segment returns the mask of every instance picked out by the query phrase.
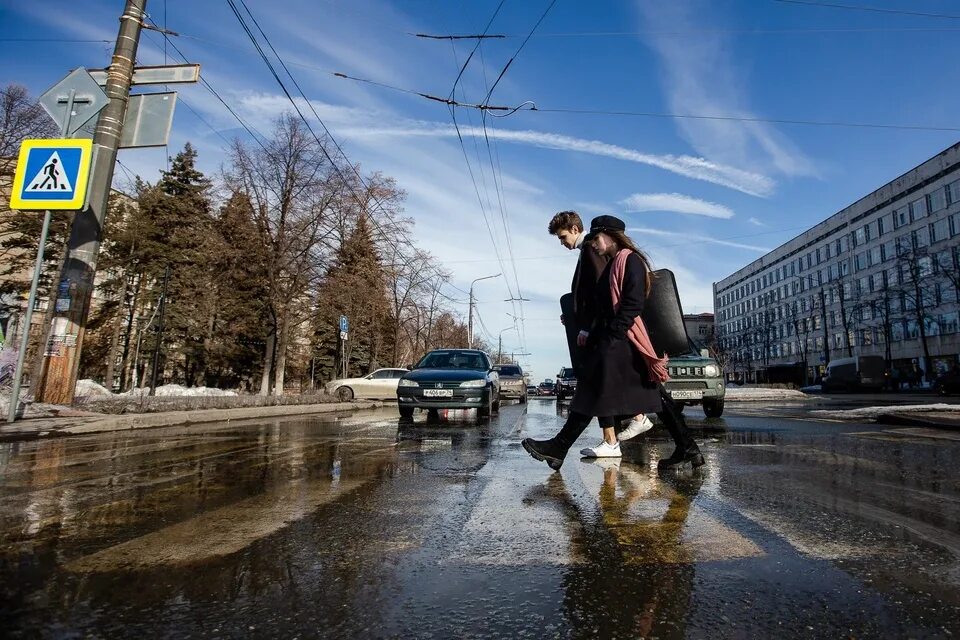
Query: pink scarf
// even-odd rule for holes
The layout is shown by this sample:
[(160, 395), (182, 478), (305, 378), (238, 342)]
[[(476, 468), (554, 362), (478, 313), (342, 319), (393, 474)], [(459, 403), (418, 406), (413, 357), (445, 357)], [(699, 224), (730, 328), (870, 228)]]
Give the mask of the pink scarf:
[[(652, 382), (663, 383), (670, 379), (667, 367), (668, 360), (667, 356), (658, 357), (655, 351), (646, 328), (640, 316), (634, 318), (634, 323), (627, 331), (628, 338), (644, 359)], [(627, 258), (632, 252), (628, 249), (621, 249), (613, 260), (610, 277), (610, 285), (611, 295), (615, 313), (619, 310)]]

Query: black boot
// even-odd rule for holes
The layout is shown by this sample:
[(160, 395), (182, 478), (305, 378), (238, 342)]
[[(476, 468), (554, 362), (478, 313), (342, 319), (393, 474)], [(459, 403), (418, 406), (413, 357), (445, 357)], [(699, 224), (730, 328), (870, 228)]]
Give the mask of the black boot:
[(555, 437), (548, 440), (535, 440), (531, 438), (524, 439), (521, 444), (528, 453), (537, 460), (544, 461), (554, 470), (559, 470), (569, 449), (586, 428), (592, 418), (571, 411), (562, 429)]
[(558, 444), (555, 437), (548, 440), (535, 440), (531, 438), (526, 438), (521, 443), (524, 448), (531, 456), (540, 461), (544, 461), (554, 470), (559, 470), (562, 464), (568, 448)]
[(664, 410), (657, 415), (668, 430), (676, 445), (676, 449), (670, 457), (658, 461), (658, 470), (667, 470), (676, 469), (689, 463), (694, 469), (704, 465), (705, 461), (701, 452), (689, 432), (682, 413), (678, 410), (667, 392), (661, 384), (660, 391)]

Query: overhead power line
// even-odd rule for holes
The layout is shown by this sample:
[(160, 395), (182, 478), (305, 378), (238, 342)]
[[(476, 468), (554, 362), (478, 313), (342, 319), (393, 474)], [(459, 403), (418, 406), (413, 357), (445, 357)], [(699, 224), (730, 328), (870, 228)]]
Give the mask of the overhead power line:
[[(230, 8), (239, 21), (242, 28), (301, 120), (317, 143), (321, 151), (350, 192), (353, 197), (362, 208), (366, 209), (367, 204), (355, 190), (352, 183), (343, 174), (338, 163), (331, 156), (326, 147), (305, 116), (236, 5), (235, 0), (226, 0)], [(376, 206), (389, 220), (393, 218), (376, 196), (370, 192), (369, 187), (357, 168), (352, 163), (313, 106), (254, 16), (244, 0), (238, 0), (265, 42), (323, 129), (329, 141), (333, 143), (343, 160), (353, 172)], [(367, 218), (379, 232), (382, 238), (400, 255), (399, 246), (393, 241), (392, 236), (385, 231), (375, 217), (371, 215)], [(444, 283), (451, 286), (447, 275), (434, 265), (433, 272)], [(400, 232), (408, 246), (415, 247), (405, 232)], [(408, 267), (413, 265), (413, 256), (405, 261)], [(456, 302), (453, 298), (441, 293), (441, 298)]]
[(451, 101), (427, 94), (336, 72), (334, 75), (341, 78), (370, 84), (391, 90), (422, 96), (435, 101), (443, 102), (456, 107), (508, 112), (507, 116), (516, 112), (566, 113), (566, 114), (691, 119), (815, 126), (891, 129), (929, 131), (956, 132), (960, 131), (960, 127), (910, 124), (871, 123), (864, 122), (798, 119), (782, 118), (769, 118), (750, 116), (716, 115), (618, 110), (538, 107), (533, 101), (528, 101), (516, 106), (477, 105), (463, 102)]
[(918, 11), (902, 9), (893, 9), (861, 5), (852, 5), (828, 2), (822, 2), (818, 0), (772, 0), (775, 2), (786, 4), (791, 4), (820, 7), (869, 12), (889, 14), (950, 19), (960, 19), (960, 15), (922, 12)]

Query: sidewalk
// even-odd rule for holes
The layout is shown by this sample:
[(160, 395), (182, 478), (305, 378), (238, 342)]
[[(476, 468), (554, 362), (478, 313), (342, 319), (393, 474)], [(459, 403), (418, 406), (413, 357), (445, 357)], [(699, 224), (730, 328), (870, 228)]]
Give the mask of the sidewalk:
[(81, 414), (70, 416), (42, 418), (26, 418), (13, 423), (0, 422), (0, 441), (5, 441), (139, 429), (265, 418), (344, 412), (383, 407), (385, 403), (377, 401), (353, 401), (355, 402), (273, 406), (226, 409), (214, 409), (118, 415), (93, 414)]

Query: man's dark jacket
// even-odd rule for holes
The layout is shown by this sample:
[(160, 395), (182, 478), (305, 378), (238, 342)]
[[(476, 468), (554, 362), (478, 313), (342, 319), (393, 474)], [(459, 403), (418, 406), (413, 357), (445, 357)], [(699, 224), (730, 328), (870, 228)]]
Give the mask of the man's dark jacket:
[(581, 330), (589, 330), (596, 315), (598, 281), (609, 259), (599, 254), (584, 242), (580, 249), (580, 255), (571, 285), (571, 293), (561, 297), (561, 307), (571, 360), (572, 367), (579, 372), (581, 361), (577, 344), (577, 336)]

